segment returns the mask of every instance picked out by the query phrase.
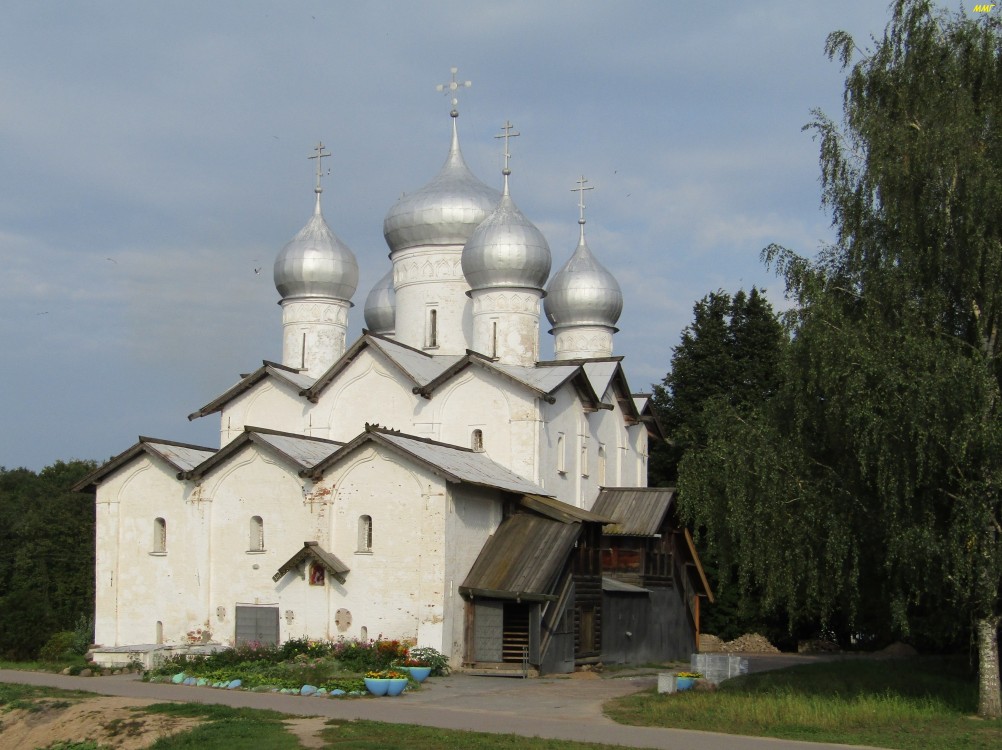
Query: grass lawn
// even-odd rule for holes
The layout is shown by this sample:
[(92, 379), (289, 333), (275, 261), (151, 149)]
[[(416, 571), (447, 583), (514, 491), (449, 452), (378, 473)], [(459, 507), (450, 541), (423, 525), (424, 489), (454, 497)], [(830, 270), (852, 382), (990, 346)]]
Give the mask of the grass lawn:
[(668, 696), (649, 691), (612, 701), (604, 707), (608, 716), (621, 723), (689, 729), (822, 742), (868, 745), (905, 750), (998, 750), (1002, 745), (1002, 720), (986, 721), (976, 718), (977, 690), (975, 678), (960, 658), (921, 658), (893, 660), (847, 660), (801, 666), (727, 680), (716, 693), (687, 692)]

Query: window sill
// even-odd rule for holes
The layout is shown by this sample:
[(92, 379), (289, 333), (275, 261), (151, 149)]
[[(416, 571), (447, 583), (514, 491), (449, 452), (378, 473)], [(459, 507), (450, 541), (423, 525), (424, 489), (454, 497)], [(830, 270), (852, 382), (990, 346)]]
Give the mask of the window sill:
[(264, 554), (268, 551), (264, 549), (260, 549), (258, 550), (247, 550), (245, 554), (254, 555)]
[(148, 553), (151, 556), (164, 557), (168, 554), (167, 553), (166, 551), (152, 551)]
[(374, 551), (370, 550), (356, 550), (354, 554), (359, 555), (372, 555)]

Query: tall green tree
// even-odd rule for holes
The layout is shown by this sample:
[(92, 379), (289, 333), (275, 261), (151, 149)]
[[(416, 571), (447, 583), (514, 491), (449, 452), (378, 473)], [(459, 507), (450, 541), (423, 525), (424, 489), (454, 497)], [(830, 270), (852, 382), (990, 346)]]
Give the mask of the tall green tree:
[(92, 461), (55, 462), (38, 473), (26, 469), (0, 470), (0, 656), (17, 659), (34, 658), (53, 632), (74, 629), (82, 618), (92, 618), (94, 602), (95, 515), (92, 496), (68, 492), (70, 487), (95, 467)]
[(703, 414), (707, 404), (720, 397), (739, 407), (768, 398), (776, 391), (780, 353), (786, 337), (772, 307), (761, 291), (754, 287), (747, 293), (740, 289), (733, 297), (723, 290), (707, 294), (693, 305), (693, 320), (682, 332), (679, 343), (673, 350), (670, 369), (661, 384), (654, 386), (654, 405), (668, 432), (669, 441), (652, 451), (651, 480), (654, 485), (669, 485), (676, 481), (679, 460), (689, 448), (705, 444), (707, 437)]
[[(704, 413), (709, 404), (719, 399), (741, 412), (771, 397), (776, 392), (780, 354), (785, 343), (785, 335), (772, 307), (760, 291), (753, 287), (749, 293), (741, 290), (732, 296), (722, 291), (710, 293), (694, 304), (692, 322), (683, 330), (679, 344), (674, 348), (669, 372), (660, 385), (655, 386), (655, 405), (671, 441), (652, 450), (651, 484), (664, 486), (676, 484), (678, 461), (686, 452), (704, 446), (709, 438)], [(703, 564), (717, 594), (714, 606), (707, 609), (702, 622), (704, 629), (727, 639), (748, 631), (767, 632), (771, 638), (783, 635), (783, 619), (762, 613), (754, 597), (742, 597), (735, 584), (733, 565), (719, 565), (715, 549), (703, 549)]]
[(973, 624), (979, 649), (980, 715), (1001, 717), (997, 631), (1002, 617), (1002, 429), (998, 330), (1002, 308), (1002, 88), (1002, 29), (996, 14), (975, 19), (939, 11), (925, 0), (897, 0), (886, 33), (864, 54), (844, 31), (829, 35), (827, 53), (848, 68), (842, 124), (817, 113), (812, 126), (820, 137), (823, 202), (832, 211), (837, 241), (811, 262), (775, 245), (763, 253), (784, 277), (799, 306), (789, 317), (794, 335), (778, 397), (765, 408), (738, 417), (723, 404), (706, 416), (712, 435), (705, 450), (684, 457), (679, 480), (684, 512), (735, 560), (742, 586), (762, 590), (769, 604), (828, 618), (841, 610), (857, 616), (866, 596), (880, 596), (894, 625), (905, 630), (916, 623), (916, 612), (948, 611)]

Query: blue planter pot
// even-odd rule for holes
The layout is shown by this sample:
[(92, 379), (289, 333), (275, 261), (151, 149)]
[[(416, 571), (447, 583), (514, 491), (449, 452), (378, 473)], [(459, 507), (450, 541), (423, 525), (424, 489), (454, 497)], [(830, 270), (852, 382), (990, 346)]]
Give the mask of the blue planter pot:
[(407, 667), (408, 670), (411, 676), (416, 682), (420, 683), (427, 679), (431, 671), (431, 667), (421, 666), (419, 667)]
[(695, 682), (694, 678), (680, 677), (676, 677), (675, 682), (676, 691), (685, 691), (691, 689)]
[(407, 686), (408, 682), (407, 678), (402, 678), (398, 679), (389, 679), (387, 682), (389, 683), (387, 692), (386, 693), (387, 696), (397, 696), (401, 694)]
[(385, 696), (389, 692), (391, 680), (387, 679), (367, 678), (363, 678), (367, 689), (373, 696)]

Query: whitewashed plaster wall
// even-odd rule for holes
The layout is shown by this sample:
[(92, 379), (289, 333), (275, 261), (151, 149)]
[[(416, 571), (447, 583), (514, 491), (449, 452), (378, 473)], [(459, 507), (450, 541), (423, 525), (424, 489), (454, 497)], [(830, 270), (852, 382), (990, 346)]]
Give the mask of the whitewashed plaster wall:
[[(415, 420), (415, 410), (421, 407), (417, 402), (421, 398), (412, 393), (414, 384), (408, 380), (394, 367), (386, 362), (383, 356), (367, 348), (358, 355), (320, 395), (317, 403), (312, 409), (309, 417), (314, 427), (314, 436), (347, 442), (362, 433), (366, 423), (373, 424), (409, 432)], [(327, 435), (320, 435), (316, 428), (321, 425), (327, 425)]]
[[(302, 481), (293, 469), (275, 460), (259, 447), (250, 444), (203, 479), (196, 501), (211, 508), (212, 527), (208, 543), (212, 564), (204, 587), (207, 592), (203, 606), (215, 641), (233, 643), (235, 636), (235, 606), (278, 604), (281, 612), (280, 631), (282, 639), (305, 636), (311, 625), (318, 629), (313, 637), (327, 637), (325, 611), (311, 619), (302, 599), (286, 602), (279, 595), (272, 577), (281, 565), (302, 548), (305, 541), (326, 541), (316, 533), (327, 526), (321, 520), (326, 510), (325, 504), (306, 502)], [(263, 521), (264, 551), (251, 551), (250, 521), (254, 515)], [(293, 618), (283, 617), (287, 610), (293, 612)]]
[(304, 414), (310, 403), (298, 395), (299, 389), (290, 384), (268, 376), (223, 406), (220, 415), (220, 448), (241, 435), (247, 425), (295, 433), (304, 434)]
[[(207, 568), (206, 540), (209, 520), (203, 509), (193, 509), (187, 501), (188, 485), (175, 479), (175, 470), (158, 460), (143, 455), (111, 476), (97, 488), (96, 597), (95, 642), (103, 645), (148, 644), (157, 642), (157, 621), (161, 622), (164, 643), (180, 643), (188, 631), (204, 626), (204, 608), (201, 603), (204, 592), (203, 578)], [(154, 551), (155, 518), (163, 518), (167, 524), (165, 552)]]
[[(332, 550), (351, 570), (344, 585), (344, 598), (332, 603), (331, 620), (340, 606), (350, 611), (354, 630), (350, 635), (359, 636), (364, 626), (369, 637), (420, 638), (441, 650), (441, 634), (444, 621), (443, 592), (447, 546), (445, 527), (447, 489), (444, 480), (426, 470), (403, 463), (393, 452), (369, 443), (344, 458), (328, 476), (334, 493), (331, 521)], [(359, 518), (364, 515), (371, 517), (372, 545), (369, 550), (359, 548)]]

